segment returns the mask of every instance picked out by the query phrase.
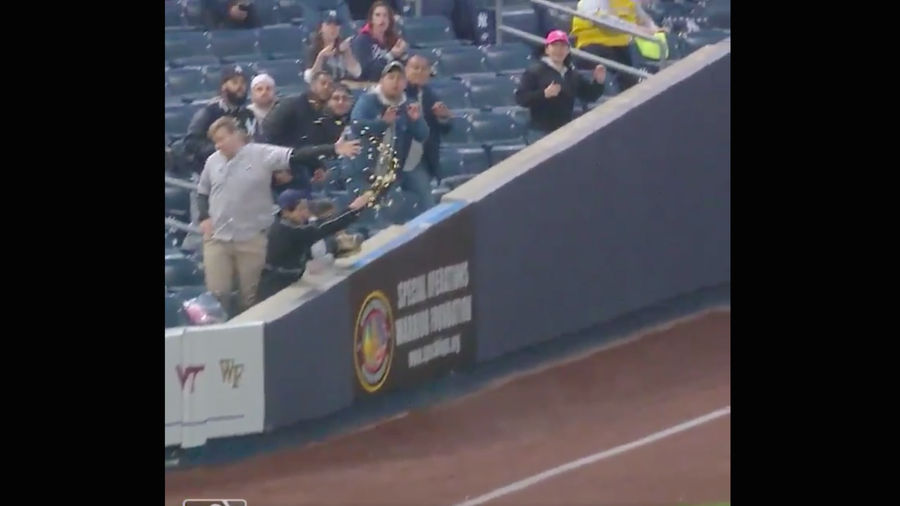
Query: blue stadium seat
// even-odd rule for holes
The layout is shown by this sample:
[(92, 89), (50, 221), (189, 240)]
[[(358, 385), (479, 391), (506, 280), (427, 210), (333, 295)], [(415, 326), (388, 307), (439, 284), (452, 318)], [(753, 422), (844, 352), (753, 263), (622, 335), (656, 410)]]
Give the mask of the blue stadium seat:
[(190, 222), (190, 190), (178, 187), (166, 185), (165, 190), (165, 216), (177, 219), (183, 222)]
[(511, 117), (522, 129), (523, 132), (527, 127), (530, 121), (530, 110), (526, 108), (520, 107), (511, 107), (504, 110), (503, 109), (503, 113)]
[(439, 159), (440, 163), (436, 176), (438, 180), (458, 175), (464, 173), (463, 168), (463, 159), (458, 148), (451, 146), (443, 146), (440, 151)]
[(464, 174), (475, 174), (480, 173), (490, 167), (490, 160), (483, 146), (467, 145), (458, 146), (452, 145), (442, 147), (440, 155), (440, 167), (438, 178), (440, 180)]
[(275, 11), (275, 4), (274, 0), (252, 0), (255, 7), (260, 24), (263, 26), (273, 25), (278, 23), (277, 14)]
[(469, 93), (469, 97), (473, 107), (483, 109), (497, 107), (512, 107), (516, 106), (515, 95), (516, 84), (511, 80), (506, 78), (497, 78), (496, 76), (491, 78), (474, 78), (468, 79)]
[(527, 45), (520, 43), (504, 43), (503, 45), (497, 46), (488, 46), (483, 48), (486, 58), (486, 65), (493, 71), (505, 73), (522, 73), (532, 62), (531, 57), (533, 50)]
[(709, 1), (702, 4), (697, 4), (691, 13), (691, 17), (695, 19), (699, 26), (703, 28), (730, 29), (730, 1)]
[(165, 32), (165, 58), (174, 65), (181, 66), (180, 59), (187, 57), (205, 55), (209, 55), (209, 41), (205, 34), (200, 32), (187, 31), (183, 32)]
[(467, 86), (459, 80), (451, 79), (433, 79), (430, 83), (433, 90), (440, 100), (446, 104), (448, 108), (457, 110), (460, 109), (467, 109), (471, 107), (469, 100), (469, 91)]
[(192, 111), (186, 107), (175, 109), (165, 111), (165, 132), (174, 138), (179, 138), (184, 136), (192, 118)]
[(178, 60), (180, 67), (189, 68), (199, 68), (211, 65), (219, 65), (220, 63), (218, 58), (211, 54), (203, 54), (180, 58)]
[(183, 26), (185, 23), (182, 13), (182, 7), (178, 3), (166, 1), (165, 6), (165, 26), (170, 27)]
[(448, 150), (452, 149), (456, 151), (461, 160), (460, 174), (475, 174), (480, 173), (488, 169), (491, 165), (489, 157), (483, 146), (474, 145), (456, 147), (450, 146)]
[(516, 153), (526, 147), (526, 144), (522, 143), (517, 143), (515, 144), (511, 144), (495, 145), (491, 147), (490, 154), (491, 166), (495, 165)]
[(431, 192), (433, 197), (436, 202), (440, 202), (442, 197), (450, 191), (449, 187), (444, 187), (438, 186), (440, 187), (433, 188)]
[(698, 31), (682, 34), (681, 37), (686, 54), (689, 54), (706, 45), (714, 44), (730, 36), (730, 32), (725, 30), (715, 29), (706, 29)]
[(166, 74), (166, 81), (168, 86), (169, 92), (172, 96), (179, 97), (186, 101), (191, 101), (201, 97), (205, 94), (203, 82), (203, 74), (201, 70), (193, 68), (186, 68), (182, 69), (171, 69)]
[(262, 28), (259, 33), (259, 50), (270, 59), (301, 59), (307, 47), (305, 31), (299, 27), (291, 25), (276, 25)]
[(476, 174), (461, 174), (463, 175), (453, 176), (445, 179), (441, 181), (441, 186), (452, 190), (458, 187), (472, 179)]
[(442, 16), (423, 16), (419, 18), (407, 18), (400, 29), (402, 37), (414, 47), (425, 47), (437, 43), (456, 41), (449, 20)]
[(257, 30), (217, 30), (210, 32), (210, 42), (211, 52), (216, 56), (226, 62), (233, 62), (241, 60), (255, 60), (261, 57), (258, 47), (258, 39), (259, 35)]
[(438, 74), (443, 77), (448, 77), (460, 74), (484, 73), (489, 71), (485, 64), (485, 55), (478, 48), (471, 46), (460, 46), (458, 47), (450, 47), (438, 49), (433, 52), (437, 58), (437, 63), (435, 67)]
[(466, 144), (471, 142), (470, 134), (471, 130), (471, 124), (465, 116), (456, 116), (451, 119), (452, 127), (449, 133), (442, 135), (441, 139), (443, 144)]
[(504, 11), (503, 16), (503, 24), (507, 25), (520, 30), (537, 35), (543, 38), (546, 34), (539, 33), (537, 18), (530, 6), (524, 9), (510, 12)]
[(186, 256), (181, 254), (173, 254), (165, 256), (165, 284), (167, 288), (176, 289), (182, 287), (204, 285), (204, 280), (203, 273), (198, 264)]
[(257, 73), (268, 73), (275, 81), (277, 88), (289, 88), (304, 87), (306, 84), (302, 77), (303, 67), (301, 60), (272, 60), (272, 61), (257, 62)]
[(281, 23), (288, 23), (299, 24), (304, 16), (303, 6), (296, 0), (277, 0), (275, 7), (276, 22)]
[(493, 113), (476, 113), (469, 118), (472, 126), (471, 137), (476, 142), (488, 145), (500, 143), (506, 143), (522, 141), (522, 130), (511, 117), (503, 114)]
[(538, 130), (527, 129), (525, 132), (524, 137), (526, 141), (529, 145), (536, 142), (547, 135), (547, 132), (542, 131)]

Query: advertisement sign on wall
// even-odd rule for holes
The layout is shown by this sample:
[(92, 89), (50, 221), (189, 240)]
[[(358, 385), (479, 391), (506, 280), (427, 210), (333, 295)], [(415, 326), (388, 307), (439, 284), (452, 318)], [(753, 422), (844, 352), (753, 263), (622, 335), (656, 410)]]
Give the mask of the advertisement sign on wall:
[(166, 332), (165, 429), (166, 446), (177, 445), (187, 448), (202, 445), (210, 438), (263, 432), (265, 403), (263, 365), (263, 324), (255, 323), (241, 326), (216, 326), (175, 329)]
[(398, 388), (410, 387), (473, 361), (475, 354), (473, 299), (474, 288), (471, 274), (472, 242), (473, 232), (468, 208), (464, 208), (425, 229), (416, 239), (373, 260), (366, 268), (353, 273), (350, 279), (350, 317), (353, 324), (353, 362), (357, 395), (367, 395)]

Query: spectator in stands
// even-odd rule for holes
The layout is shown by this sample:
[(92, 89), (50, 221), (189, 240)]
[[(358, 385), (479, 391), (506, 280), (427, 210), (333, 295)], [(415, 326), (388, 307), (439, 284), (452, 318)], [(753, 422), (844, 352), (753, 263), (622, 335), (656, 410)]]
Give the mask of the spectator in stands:
[(367, 22), (361, 29), (359, 34), (353, 39), (352, 46), (353, 52), (362, 67), (361, 80), (366, 81), (379, 81), (383, 70), (387, 64), (393, 61), (402, 59), (407, 55), (408, 43), (397, 35), (395, 28), (394, 13), (389, 5), (382, 0), (377, 0), (372, 5), (366, 18)]
[(371, 195), (367, 193), (358, 197), (350, 203), (348, 209), (337, 217), (310, 225), (308, 222), (312, 215), (309, 208), (309, 203), (303, 193), (296, 190), (287, 190), (279, 195), (277, 200), (279, 209), (278, 218), (269, 230), (264, 264), (255, 300), (261, 301), (268, 298), (301, 279), (306, 267), (307, 261), (312, 257), (311, 248), (321, 240), (344, 229), (358, 217), (360, 211), (369, 203)]
[(248, 29), (257, 28), (261, 26), (256, 9), (251, 0), (201, 0), (202, 12), (207, 28), (211, 30), (222, 29)]
[(321, 71), (326, 71), (331, 75), (334, 81), (341, 81), (347, 79), (357, 80), (363, 72), (360, 64), (356, 59), (350, 47), (351, 39), (341, 40), (340, 35), (340, 21), (333, 10), (322, 21), (312, 38), (310, 50), (307, 61), (312, 63), (311, 67), (304, 71), (304, 78), (308, 83), (312, 83), (312, 76)]
[(515, 92), (516, 101), (519, 105), (530, 109), (531, 128), (547, 132), (551, 132), (572, 120), (575, 101), (576, 97), (588, 102), (596, 101), (603, 92), (606, 73), (605, 67), (598, 65), (594, 68), (593, 79), (589, 81), (577, 71), (572, 64), (567, 34), (560, 30), (553, 30), (545, 39), (545, 56), (525, 71)]
[(256, 123), (255, 115), (245, 105), (247, 97), (247, 83), (244, 69), (238, 65), (228, 65), (222, 71), (220, 89), (220, 97), (212, 101), (196, 112), (188, 128), (183, 144), (176, 150), (185, 167), (198, 173), (203, 169), (203, 165), (207, 158), (216, 151), (214, 144), (207, 136), (209, 128), (215, 121), (224, 116), (234, 117), (240, 128), (255, 137)]
[(264, 128), (267, 142), (282, 146), (302, 146), (310, 143), (309, 136), (315, 123), (321, 120), (326, 105), (333, 91), (335, 81), (327, 71), (319, 71), (314, 75), (311, 83), (310, 90), (299, 95), (286, 98), (279, 100), (267, 117), (264, 123)]
[[(299, 95), (279, 100), (267, 116), (263, 124), (263, 128), (265, 141), (279, 146), (296, 147), (312, 145), (311, 136), (316, 124), (322, 121), (325, 105), (332, 94), (334, 83), (332, 78), (326, 71), (320, 71), (314, 76), (310, 90)], [(310, 160), (306, 166), (293, 168), (291, 177), (277, 173), (274, 188), (277, 192), (288, 186), (295, 187), (299, 180), (304, 188), (306, 180), (321, 181), (325, 176), (325, 168), (320, 160)]]
[[(366, 19), (375, 0), (347, 0), (347, 1), (353, 20), (361, 20)], [(402, 0), (382, 0), (382, 2), (390, 6), (394, 13), (402, 13)]]
[(316, 127), (312, 136), (314, 144), (323, 144), (336, 142), (349, 124), (350, 120), (350, 112), (353, 106), (353, 96), (348, 87), (342, 84), (337, 84), (328, 102), (322, 121), (316, 124)]
[(241, 309), (249, 308), (254, 302), (260, 274), (264, 264), (266, 248), (266, 230), (271, 226), (273, 201), (269, 183), (273, 172), (288, 169), (323, 151), (334, 151), (343, 156), (355, 156), (360, 150), (359, 142), (343, 141), (327, 146), (316, 146), (297, 149), (248, 142), (248, 136), (232, 117), (220, 117), (209, 127), (208, 134), (217, 149), (206, 161), (198, 186), (198, 206), (200, 226), (204, 236), (203, 258), (207, 288), (228, 308), (235, 272), (238, 278)]
[[(351, 179), (347, 185), (349, 190), (359, 193), (361, 189), (368, 188), (370, 178), (386, 174), (393, 167), (397, 170), (396, 176), (403, 185), (408, 173), (417, 168), (406, 166), (413, 140), (423, 143), (428, 137), (429, 129), (424, 117), (421, 104), (408, 102), (405, 95), (406, 83), (403, 64), (395, 61), (390, 63), (383, 69), (380, 81), (372, 90), (359, 98), (351, 114), (350, 137), (360, 138), (364, 156), (343, 160), (343, 173)], [(383, 149), (384, 157), (379, 149)]]
[[(576, 37), (575, 47), (600, 57), (609, 59), (633, 67), (629, 46), (633, 37), (629, 34), (598, 26), (583, 18), (573, 17), (571, 33)], [(640, 1), (630, 0), (579, 0), (576, 9), (580, 12), (607, 19), (623, 26), (634, 28), (643, 27), (650, 37), (661, 30), (643, 8)], [(619, 88), (623, 91), (638, 83), (638, 77), (622, 72), (617, 72)], [(590, 62), (583, 62), (579, 65), (590, 65)]]
[(255, 76), (251, 82), (251, 104), (247, 107), (254, 114), (257, 123), (256, 134), (256, 138), (263, 138), (262, 129), (261, 127), (266, 117), (275, 104), (276, 88), (276, 84), (273, 78), (267, 74), (263, 73)]
[(450, 133), (452, 113), (438, 97), (428, 83), (431, 76), (431, 65), (427, 58), (421, 55), (414, 55), (407, 62), (405, 71), (407, 80), (406, 94), (408, 102), (421, 104), (429, 132), (428, 138), (423, 143), (413, 139), (404, 168), (403, 177), (401, 181), (403, 188), (418, 195), (421, 212), (434, 206), (436, 202), (431, 192), (430, 182), (432, 177), (437, 177), (440, 172), (440, 151), (441, 135)]

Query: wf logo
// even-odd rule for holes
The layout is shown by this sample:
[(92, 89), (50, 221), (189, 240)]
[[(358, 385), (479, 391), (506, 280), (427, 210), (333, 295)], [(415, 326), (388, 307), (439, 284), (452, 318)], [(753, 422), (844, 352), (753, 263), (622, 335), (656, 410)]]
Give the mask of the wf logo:
[(193, 365), (183, 368), (180, 364), (176, 366), (176, 372), (181, 385), (182, 391), (184, 391), (186, 382), (190, 379), (190, 393), (194, 392), (196, 376), (205, 369), (205, 365)]
[(222, 381), (227, 384), (230, 384), (234, 389), (239, 388), (239, 384), (244, 368), (244, 364), (239, 364), (233, 359), (220, 359), (220, 365), (222, 376)]

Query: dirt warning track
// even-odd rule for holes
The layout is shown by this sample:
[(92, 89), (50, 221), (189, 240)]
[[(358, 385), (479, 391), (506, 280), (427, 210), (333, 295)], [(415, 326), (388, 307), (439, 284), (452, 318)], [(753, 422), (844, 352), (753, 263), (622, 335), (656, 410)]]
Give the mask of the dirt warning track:
[[(179, 505), (187, 497), (227, 497), (248, 499), (250, 506), (313, 505), (443, 505), (471, 504), (538, 505), (553, 504), (658, 505), (692, 504), (730, 500), (730, 414), (722, 411), (730, 406), (730, 310), (707, 312), (624, 343), (518, 377), (451, 402), (416, 411), (362, 431), (336, 437), (322, 443), (247, 459), (230, 465), (167, 473), (165, 505)], [(542, 480), (527, 481), (544, 473), (551, 474)]]

